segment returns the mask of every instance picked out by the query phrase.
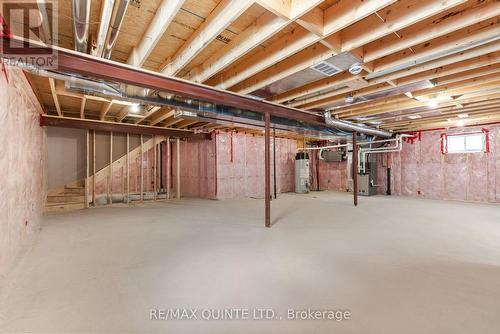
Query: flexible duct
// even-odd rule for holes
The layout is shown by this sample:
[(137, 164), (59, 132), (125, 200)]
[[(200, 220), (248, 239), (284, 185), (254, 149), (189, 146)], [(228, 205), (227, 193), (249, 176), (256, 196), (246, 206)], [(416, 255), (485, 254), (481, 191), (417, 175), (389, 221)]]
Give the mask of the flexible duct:
[(91, 0), (73, 0), (72, 3), (73, 25), (75, 48), (76, 51), (84, 53), (87, 53), (88, 47), (88, 43), (90, 24), (90, 14)]

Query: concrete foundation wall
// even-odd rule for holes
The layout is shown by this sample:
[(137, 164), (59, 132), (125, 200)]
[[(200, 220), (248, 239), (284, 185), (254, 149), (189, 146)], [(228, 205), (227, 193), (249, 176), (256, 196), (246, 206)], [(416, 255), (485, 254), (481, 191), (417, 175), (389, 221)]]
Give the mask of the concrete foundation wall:
[(8, 83), (4, 75), (0, 72), (0, 142), (2, 146), (0, 157), (0, 226), (0, 279), (12, 267), (16, 259), (31, 242), (41, 223), (42, 213), (47, 187), (47, 145), (46, 130), (39, 125), (39, 114), (43, 111), (22, 71), (18, 70), (8, 70)]

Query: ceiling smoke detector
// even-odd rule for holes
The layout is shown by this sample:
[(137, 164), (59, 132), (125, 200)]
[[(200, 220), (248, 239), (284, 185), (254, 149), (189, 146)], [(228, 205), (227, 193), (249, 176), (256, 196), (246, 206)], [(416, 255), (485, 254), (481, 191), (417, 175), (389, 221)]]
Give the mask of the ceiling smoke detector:
[(354, 102), (354, 97), (351, 95), (347, 95), (345, 99), (345, 103), (350, 104)]
[(348, 71), (353, 75), (357, 75), (361, 73), (362, 69), (362, 67), (360, 63), (354, 63), (349, 66)]

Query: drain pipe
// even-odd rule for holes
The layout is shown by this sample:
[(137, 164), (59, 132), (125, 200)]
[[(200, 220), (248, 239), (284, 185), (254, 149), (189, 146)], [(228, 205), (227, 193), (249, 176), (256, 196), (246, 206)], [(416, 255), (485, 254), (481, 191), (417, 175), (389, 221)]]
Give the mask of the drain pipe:
[(402, 139), (404, 135), (397, 135), (395, 139), (388, 140), (394, 142), (397, 145), (394, 146), (378, 148), (361, 148), (358, 152), (358, 170), (361, 174), (365, 172), (366, 162), (367, 156), (370, 154), (384, 153), (395, 152), (400, 152), (402, 149)]
[(116, 43), (125, 14), (129, 4), (130, 0), (115, 0), (109, 26), (107, 33), (103, 51), (102, 52), (102, 57), (107, 59), (111, 58), (112, 51)]
[(89, 23), (90, 19), (90, 14), (91, 0), (73, 0), (72, 4), (73, 26), (75, 50), (83, 53), (87, 53), (88, 49), (88, 41), (90, 25)]

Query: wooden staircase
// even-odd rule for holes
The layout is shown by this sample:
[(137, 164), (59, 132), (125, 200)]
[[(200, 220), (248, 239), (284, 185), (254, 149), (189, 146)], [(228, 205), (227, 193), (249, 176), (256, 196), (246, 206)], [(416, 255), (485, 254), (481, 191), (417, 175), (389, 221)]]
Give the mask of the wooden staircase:
[(79, 181), (74, 184), (66, 185), (62, 188), (48, 194), (47, 197), (44, 209), (44, 212), (58, 212), (76, 210), (85, 208), (85, 188), (83, 182)]

